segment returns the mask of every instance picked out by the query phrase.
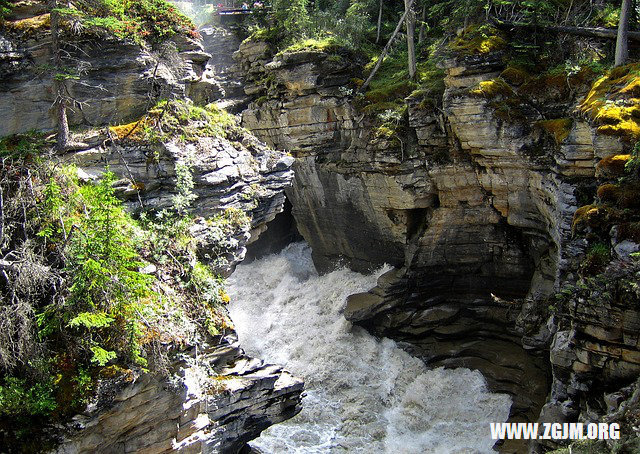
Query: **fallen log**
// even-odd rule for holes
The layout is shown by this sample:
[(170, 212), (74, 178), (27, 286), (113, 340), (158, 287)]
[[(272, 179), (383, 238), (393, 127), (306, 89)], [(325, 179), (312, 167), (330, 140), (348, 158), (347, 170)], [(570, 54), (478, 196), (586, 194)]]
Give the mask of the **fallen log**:
[[(522, 29), (530, 31), (545, 31), (569, 34), (594, 38), (613, 39), (617, 39), (617, 29), (612, 29), (597, 27), (575, 27), (550, 25), (528, 24), (513, 22), (494, 21), (494, 24), (497, 28), (506, 31), (514, 29)], [(628, 34), (628, 39), (636, 41), (640, 41), (640, 32), (630, 32)]]

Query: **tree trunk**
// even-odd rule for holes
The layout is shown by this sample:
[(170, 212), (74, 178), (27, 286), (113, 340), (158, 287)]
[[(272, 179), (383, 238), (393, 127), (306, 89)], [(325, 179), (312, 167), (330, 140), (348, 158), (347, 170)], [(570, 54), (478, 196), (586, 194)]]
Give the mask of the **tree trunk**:
[(69, 129), (67, 115), (67, 97), (64, 78), (62, 74), (63, 72), (62, 58), (60, 44), (59, 14), (56, 10), (58, 6), (57, 0), (50, 0), (50, 14), (52, 50), (54, 62), (54, 71), (55, 71), (53, 83), (55, 100), (54, 105), (56, 110), (57, 130), (57, 141), (56, 145), (58, 149), (63, 150), (68, 146), (69, 140)]
[(408, 63), (409, 79), (415, 80), (416, 70), (416, 65), (415, 44), (414, 40), (415, 24), (415, 15), (412, 7), (413, 1), (408, 0), (404, 0), (405, 6), (407, 38), (408, 58)]
[(383, 0), (380, 0), (379, 5), (379, 12), (377, 24), (377, 31), (376, 44), (379, 42), (381, 33), (382, 16), (383, 10)]
[(418, 43), (421, 44), (424, 38), (424, 34), (426, 21), (426, 5), (424, 5), (422, 10), (420, 28), (419, 27)]
[[(536, 24), (536, 25), (514, 22), (510, 22), (494, 21), (495, 27), (509, 32), (516, 28), (521, 31), (545, 31), (557, 33), (563, 33), (593, 38), (612, 39), (617, 39), (617, 31), (614, 29), (586, 27), (552, 26)], [(636, 41), (640, 41), (640, 32), (627, 32), (628, 39)]]
[(628, 50), (629, 16), (630, 18), (632, 0), (623, 0), (622, 3), (619, 23), (617, 37), (615, 55), (615, 66), (620, 66), (626, 63), (628, 56)]
[[(389, 40), (383, 49), (377, 62), (367, 79), (359, 89), (358, 92), (363, 92), (368, 86), (388, 53), (391, 46), (402, 26), (405, 20), (408, 13), (408, 9), (405, 9), (404, 13), (400, 19), (396, 27)], [(410, 0), (410, 8), (413, 4), (414, 0)]]

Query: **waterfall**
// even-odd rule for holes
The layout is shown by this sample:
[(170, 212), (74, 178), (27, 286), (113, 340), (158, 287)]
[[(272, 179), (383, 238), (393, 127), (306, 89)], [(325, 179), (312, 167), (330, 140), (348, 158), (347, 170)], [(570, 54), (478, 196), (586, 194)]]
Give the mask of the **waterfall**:
[(506, 421), (512, 400), (507, 395), (490, 393), (481, 374), (467, 369), (427, 369), (422, 361), (409, 355), (388, 339), (378, 340), (359, 327), (351, 325), (341, 314), (347, 295), (372, 288), (383, 269), (368, 276), (342, 269), (319, 277), (313, 266), (309, 246), (296, 242), (279, 253), (238, 267), (228, 282), (231, 298), (230, 311), (242, 346), (248, 353), (283, 366), (306, 381), (306, 392), (302, 412), (294, 418), (270, 428), (251, 444), (266, 453), (326, 453), (330, 452), (403, 453), (478, 453), (493, 452), (488, 423)]

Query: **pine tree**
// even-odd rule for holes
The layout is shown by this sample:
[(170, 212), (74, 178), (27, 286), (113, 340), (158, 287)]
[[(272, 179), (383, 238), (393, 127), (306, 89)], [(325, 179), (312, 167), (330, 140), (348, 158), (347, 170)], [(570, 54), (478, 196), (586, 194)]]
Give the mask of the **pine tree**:
[(275, 0), (273, 5), (274, 11), (274, 17), (276, 21), (276, 25), (283, 30), (286, 39), (292, 41), (305, 36), (310, 26), (310, 20), (307, 8), (308, 0)]

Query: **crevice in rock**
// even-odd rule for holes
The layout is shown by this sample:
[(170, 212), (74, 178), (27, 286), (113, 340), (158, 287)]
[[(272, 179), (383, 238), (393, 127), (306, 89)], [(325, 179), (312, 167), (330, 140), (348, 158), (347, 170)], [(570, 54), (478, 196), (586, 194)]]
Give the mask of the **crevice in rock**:
[(285, 199), (283, 211), (275, 216), (275, 218), (266, 225), (266, 230), (261, 233), (257, 240), (251, 241), (247, 246), (247, 252), (245, 256), (244, 262), (249, 263), (266, 255), (277, 253), (293, 242), (300, 241), (303, 239), (298, 231), (295, 220), (292, 214), (292, 206), (289, 200)]

